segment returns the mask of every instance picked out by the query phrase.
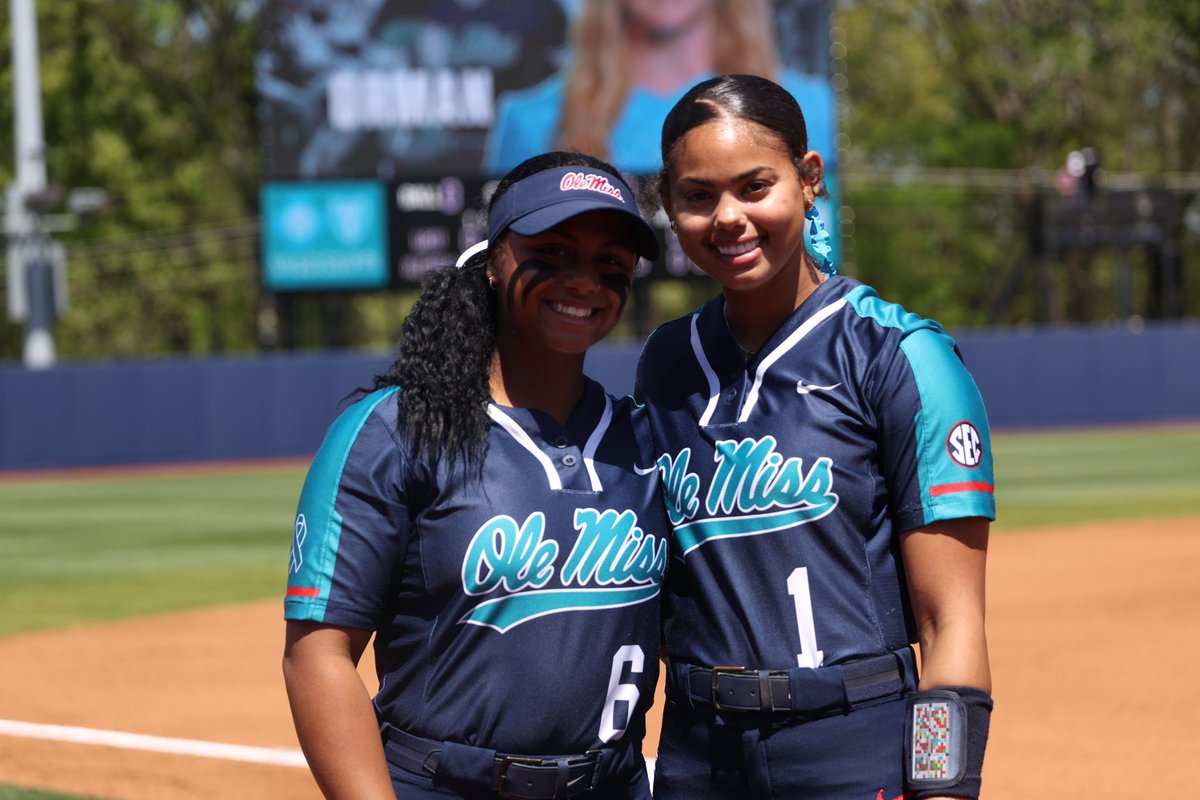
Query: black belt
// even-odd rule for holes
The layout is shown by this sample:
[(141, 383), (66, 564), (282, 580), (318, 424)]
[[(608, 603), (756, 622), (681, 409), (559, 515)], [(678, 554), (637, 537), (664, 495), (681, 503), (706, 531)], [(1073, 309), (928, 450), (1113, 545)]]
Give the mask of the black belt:
[(576, 797), (612, 777), (621, 765), (620, 750), (608, 749), (592, 750), (579, 755), (533, 756), (500, 753), (494, 750), (451, 742), (438, 741), (413, 735), (385, 723), (382, 731), (389, 762), (419, 775), (443, 777), (490, 788), (508, 800), (557, 800)]
[(845, 664), (816, 668), (794, 668), (786, 670), (756, 670), (738, 666), (701, 667), (677, 662), (671, 663), (668, 694), (674, 697), (684, 696), (692, 705), (705, 704), (720, 712), (782, 712), (819, 715), (852, 708), (863, 703), (915, 689), (915, 660), (911, 646), (893, 652)]

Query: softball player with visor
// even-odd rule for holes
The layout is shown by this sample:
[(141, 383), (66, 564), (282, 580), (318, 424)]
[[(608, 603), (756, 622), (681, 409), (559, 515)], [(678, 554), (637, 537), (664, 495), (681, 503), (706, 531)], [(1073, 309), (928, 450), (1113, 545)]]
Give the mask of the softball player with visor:
[[(640, 216), (632, 190), (609, 164), (580, 154), (553, 152), (522, 162), (499, 182), (488, 208), (488, 241), (430, 278), (406, 321), (397, 359), (386, 374), (332, 424), (309, 470), (299, 502), (287, 587), (284, 672), (298, 738), (320, 788), (329, 798), (649, 798), (649, 785), (640, 747), (658, 673), (660, 588), (667, 560), (667, 523), (651, 456), (640, 452), (631, 399), (616, 400), (582, 372), (586, 350), (614, 328), (626, 304), (639, 257), (655, 258), (658, 238)], [(371, 698), (355, 670), (372, 634), (380, 690)]]
[(655, 775), (655, 797), (856, 800), (978, 796), (992, 701), (984, 625), (984, 575), (989, 522), (994, 516), (992, 457), (984, 403), (953, 342), (935, 322), (911, 314), (854, 279), (837, 275), (815, 201), (822, 187), (821, 154), (808, 149), (804, 114), (788, 92), (765, 78), (731, 74), (698, 83), (677, 103), (663, 125), (660, 197), (685, 254), (720, 285), (721, 293), (697, 311), (660, 327), (646, 343), (639, 366), (637, 397), (646, 404), (673, 531), (664, 603), (668, 698)]

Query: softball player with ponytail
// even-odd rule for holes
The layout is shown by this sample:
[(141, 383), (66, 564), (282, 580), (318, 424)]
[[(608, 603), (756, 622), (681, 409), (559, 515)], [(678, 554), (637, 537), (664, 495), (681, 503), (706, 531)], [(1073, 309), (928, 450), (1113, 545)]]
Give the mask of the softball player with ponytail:
[(837, 273), (815, 203), (822, 183), (822, 156), (808, 149), (803, 113), (788, 92), (764, 78), (735, 75), (716, 77), (693, 87), (668, 114), (662, 133), (661, 199), (684, 252), (721, 286), (721, 293), (696, 312), (661, 326), (648, 340), (638, 369), (638, 394), (648, 410), (673, 533), (666, 590), (667, 703), (655, 774), (656, 798), (891, 800), (895, 798), (978, 797), (992, 702), (984, 623), (984, 579), (989, 520), (994, 518), (992, 459), (985, 409), (973, 381), (941, 326), (883, 300), (869, 287)]
[[(550, 153), (521, 163), (500, 182), (488, 207), (489, 241), (431, 278), (406, 321), (397, 360), (375, 387), (334, 421), (312, 465), (300, 499), (285, 604), (287, 627), (284, 672), (298, 737), (317, 782), (329, 798), (648, 798), (649, 785), (640, 746), (656, 682), (660, 642), (658, 597), (667, 559), (667, 525), (652, 459), (641, 455), (630, 399), (615, 400), (582, 373), (585, 351), (613, 328), (624, 308), (639, 257), (656, 257), (658, 239), (640, 216), (633, 193), (610, 165), (580, 154)], [(380, 689), (369, 698), (354, 666), (373, 633)]]

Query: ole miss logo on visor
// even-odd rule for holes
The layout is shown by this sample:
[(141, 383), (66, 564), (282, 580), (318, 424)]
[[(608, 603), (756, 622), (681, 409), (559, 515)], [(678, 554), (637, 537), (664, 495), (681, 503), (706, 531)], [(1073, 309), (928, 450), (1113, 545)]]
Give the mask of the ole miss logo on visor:
[(621, 191), (609, 181), (607, 177), (597, 174), (577, 172), (571, 172), (564, 175), (560, 182), (560, 190), (566, 191), (577, 190), (588, 190), (600, 192), (611, 196), (623, 203), (625, 202)]

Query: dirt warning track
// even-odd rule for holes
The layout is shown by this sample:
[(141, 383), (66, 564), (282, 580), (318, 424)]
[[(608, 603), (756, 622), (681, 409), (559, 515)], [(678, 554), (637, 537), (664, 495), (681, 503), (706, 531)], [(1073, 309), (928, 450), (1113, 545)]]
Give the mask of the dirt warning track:
[[(982, 797), (992, 800), (1062, 797), (1112, 798), (1192, 795), (1195, 779), (1190, 769), (1199, 751), (1193, 722), (1200, 718), (1200, 684), (1191, 678), (1200, 656), (1200, 517), (1085, 525), (993, 535), (988, 570), (988, 627), (996, 703)], [(300, 758), (281, 678), (282, 602), (267, 601), (5, 637), (0, 647), (0, 782), (123, 800), (208, 800), (212, 798), (319, 800), (320, 795)], [(645, 750), (652, 757), (657, 741), (652, 735)]]

